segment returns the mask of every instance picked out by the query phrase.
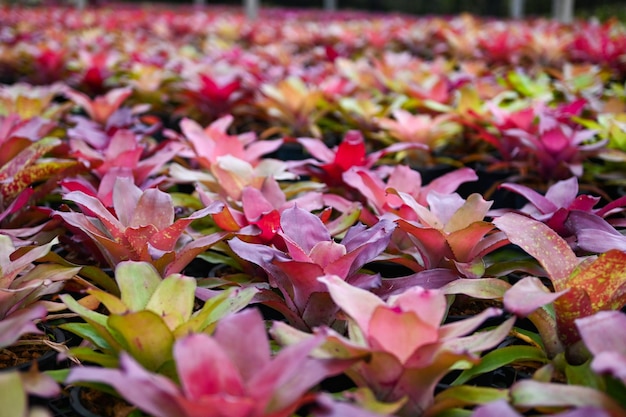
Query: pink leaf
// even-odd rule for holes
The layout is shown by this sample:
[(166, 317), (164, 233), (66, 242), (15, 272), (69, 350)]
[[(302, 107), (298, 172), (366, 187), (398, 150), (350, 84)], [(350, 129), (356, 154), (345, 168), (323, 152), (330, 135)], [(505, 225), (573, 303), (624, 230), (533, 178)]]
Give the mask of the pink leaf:
[(23, 334), (30, 333), (38, 334), (43, 333), (36, 326), (35, 321), (42, 319), (46, 316), (47, 310), (44, 306), (40, 305), (35, 307), (27, 309), (21, 309), (10, 315), (1, 319), (0, 322), (0, 347), (8, 347), (15, 343)]
[(263, 319), (258, 310), (254, 309), (248, 309), (221, 319), (218, 324), (214, 334), (214, 338), (219, 344), (232, 362), (237, 368), (244, 381), (249, 381), (257, 370), (262, 368), (270, 362), (271, 353), (268, 339)]
[(401, 363), (405, 363), (415, 350), (427, 344), (434, 343), (438, 338), (438, 323), (429, 323), (424, 321), (412, 311), (403, 311), (400, 307), (392, 308), (385, 306), (379, 306), (374, 311), (369, 322), (367, 329), (368, 341), (374, 350), (380, 350), (391, 353), (396, 356)]
[(354, 320), (361, 329), (367, 330), (370, 320), (376, 308), (385, 306), (385, 303), (375, 295), (366, 290), (361, 289), (350, 285), (337, 276), (328, 275), (317, 279), (321, 282), (326, 285), (335, 303), (348, 315)]
[(241, 376), (238, 369), (231, 360), (227, 352), (213, 339), (205, 334), (199, 333), (189, 335), (176, 341), (174, 348), (174, 357), (182, 387), (186, 397), (191, 400), (198, 400), (204, 397), (215, 395), (232, 396), (243, 396), (246, 390)]
[(175, 216), (172, 198), (169, 194), (157, 189), (149, 189), (143, 192), (139, 199), (128, 226), (137, 226), (154, 225), (158, 231), (164, 229), (172, 224)]
[(578, 259), (565, 240), (547, 226), (536, 220), (514, 213), (507, 213), (492, 222), (505, 233), (511, 242), (519, 246), (536, 259), (546, 271), (556, 290), (560, 291), (568, 287), (567, 282), (570, 274), (578, 264)]
[(515, 314), (519, 317), (525, 317), (542, 306), (553, 302), (567, 291), (567, 289), (556, 293), (552, 292), (545, 287), (538, 278), (532, 277), (526, 277), (513, 285), (504, 295), (503, 302), (505, 309)]

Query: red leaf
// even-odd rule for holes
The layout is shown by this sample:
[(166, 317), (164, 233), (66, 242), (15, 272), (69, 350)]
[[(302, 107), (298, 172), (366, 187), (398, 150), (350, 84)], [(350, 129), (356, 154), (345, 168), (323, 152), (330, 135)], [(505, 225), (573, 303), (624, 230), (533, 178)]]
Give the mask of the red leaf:
[(624, 305), (623, 289), (626, 284), (626, 253), (618, 250), (612, 250), (601, 255), (592, 262), (586, 263), (572, 273), (568, 282), (568, 286), (584, 290), (589, 296), (594, 313), (600, 310), (620, 310)]
[(575, 325), (575, 320), (580, 318), (589, 316), (593, 314), (593, 308), (588, 293), (580, 288), (573, 287), (566, 293), (554, 301), (557, 322), (560, 339), (567, 345), (570, 346), (579, 340), (580, 336)]
[(346, 134), (342, 142), (338, 147), (334, 161), (336, 165), (340, 167), (343, 171), (347, 171), (351, 166), (361, 166), (365, 164), (366, 149), (364, 140), (360, 132), (356, 131), (348, 131)]

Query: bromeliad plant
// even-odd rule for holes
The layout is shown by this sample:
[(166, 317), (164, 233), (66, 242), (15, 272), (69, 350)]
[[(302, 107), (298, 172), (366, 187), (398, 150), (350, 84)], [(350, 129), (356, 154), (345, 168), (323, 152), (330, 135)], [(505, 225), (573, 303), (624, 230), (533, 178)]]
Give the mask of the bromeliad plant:
[(395, 224), (388, 220), (383, 219), (373, 226), (368, 228), (360, 223), (349, 228), (340, 242), (335, 241), (329, 229), (318, 216), (298, 207), (294, 206), (283, 211), (280, 216), (280, 228), (276, 233), (281, 240), (276, 246), (248, 243), (236, 237), (227, 242), (234, 253), (245, 260), (258, 265), (266, 272), (270, 286), (277, 289), (283, 297), (277, 297), (275, 293), (266, 292), (267, 299), (265, 303), (281, 312), (291, 324), (301, 329), (311, 329), (319, 325), (331, 325), (336, 319), (337, 308), (324, 285), (317, 280), (319, 276), (332, 274), (360, 288), (371, 289), (380, 285), (380, 276), (376, 274), (368, 274), (360, 272), (361, 267), (373, 260), (384, 251), (390, 240)]
[[(537, 327), (543, 339), (548, 356), (552, 357), (566, 351), (574, 363), (584, 361), (584, 354), (578, 350), (581, 339), (575, 324), (576, 320), (604, 310), (618, 310), (626, 305), (626, 253), (616, 249), (584, 259), (579, 259), (566, 241), (548, 226), (534, 219), (516, 213), (508, 213), (494, 220), (497, 227), (506, 233), (509, 240), (520, 247), (538, 261), (543, 268), (555, 294), (546, 297), (551, 291), (538, 280), (519, 282), (505, 295), (504, 302), (505, 308), (522, 316), (533, 314), (530, 318)], [(537, 309), (553, 301), (554, 307), (554, 316)], [(602, 282), (603, 286), (598, 286), (598, 282)]]
[(247, 306), (256, 292), (255, 288), (225, 290), (206, 301), (200, 309), (194, 311), (196, 287), (196, 279), (178, 274), (172, 274), (163, 278), (150, 263), (126, 261), (118, 264), (115, 270), (115, 277), (120, 293), (119, 298), (108, 292), (94, 288), (87, 290), (88, 297), (95, 299), (107, 309), (107, 315), (91, 310), (68, 294), (61, 295), (61, 299), (69, 309), (83, 319), (85, 323), (66, 323), (61, 327), (78, 335), (91, 343), (92, 347), (82, 346), (70, 349), (69, 354), (79, 360), (98, 364), (107, 367), (116, 367), (124, 351), (137, 363), (150, 371), (174, 376), (172, 351), (175, 341), (192, 333), (206, 332), (211, 333), (220, 318)]
[[(348, 338), (329, 330), (320, 330), (317, 335), (327, 333), (326, 341), (317, 352), (320, 357), (357, 358), (366, 355), (365, 359), (356, 363), (346, 373), (358, 386), (370, 388), (379, 400), (387, 402), (402, 402), (402, 409), (395, 415), (402, 416), (424, 415), (433, 404), (435, 389), (438, 382), (457, 365), (464, 367), (479, 362), (479, 353), (494, 347), (504, 339), (513, 325), (515, 318), (508, 319), (494, 329), (480, 332), (467, 336), (489, 317), (499, 316), (502, 312), (494, 308), (490, 308), (468, 319), (443, 325), (447, 310), (447, 302), (444, 293), (438, 290), (426, 290), (417, 286), (390, 297), (386, 302), (370, 292), (351, 285), (338, 276), (329, 275), (319, 278), (319, 282), (327, 287), (332, 299), (348, 317)], [(282, 344), (290, 344), (315, 337), (299, 331), (281, 322), (276, 322), (271, 331)]]
[[(0, 87), (0, 246), (2, 274), (40, 250), (42, 254), (4, 282), (8, 315), (0, 323), (1, 345), (40, 320), (51, 324), (70, 314), (76, 321), (65, 326), (87, 340), (75, 351), (70, 380), (116, 391), (157, 417), (209, 415), (287, 417), (458, 416), (596, 413), (622, 417), (625, 404), (619, 342), (601, 344), (590, 328), (612, 335), (624, 333), (614, 311), (624, 307), (625, 246), (622, 190), (602, 186), (623, 184), (626, 30), (620, 22), (562, 24), (546, 19), (507, 21), (464, 16), (437, 17), (264, 9), (254, 22), (235, 9), (101, 7), (94, 9), (0, 7), (0, 82), (17, 84)], [(488, 194), (492, 173), (505, 191), (528, 199), (529, 205), (519, 208)], [(430, 162), (444, 162), (450, 173), (423, 183)], [(68, 313), (45, 314), (60, 292)], [(266, 319), (280, 317), (281, 323), (266, 323), (252, 310), (228, 314), (258, 304)], [(12, 375), (7, 381), (18, 399), (24, 399), (23, 385)], [(601, 194), (606, 204), (580, 191)], [(269, 327), (279, 344), (268, 341)], [(43, 250), (57, 236), (60, 244)]]
[(64, 308), (60, 303), (45, 300), (45, 296), (59, 293), (67, 281), (73, 278), (79, 271), (80, 267), (68, 267), (51, 263), (42, 263), (36, 264), (36, 261), (46, 256), (59, 241), (55, 239), (46, 244), (38, 246), (28, 246), (16, 249), (10, 237), (0, 234), (0, 329), (0, 346), (4, 347), (9, 346), (19, 339), (24, 333), (38, 333), (42, 332), (35, 326), (35, 321), (44, 319), (49, 311), (58, 311)]
[(219, 211), (221, 207), (220, 202), (195, 212), (185, 218), (176, 219), (176, 209), (171, 195), (158, 189), (153, 188), (143, 191), (127, 178), (117, 178), (113, 191), (113, 214), (100, 200), (81, 191), (73, 191), (64, 195), (64, 199), (75, 203), (82, 211), (55, 211), (54, 215), (59, 217), (80, 235), (108, 265), (113, 268), (122, 261), (129, 260), (150, 262), (161, 272), (168, 275), (179, 272), (199, 254), (225, 237), (226, 232), (219, 232), (194, 239), (187, 232), (188, 226), (195, 220)]
[(113, 387), (123, 398), (154, 417), (290, 417), (302, 406), (313, 401), (317, 395), (308, 391), (325, 378), (340, 373), (355, 360), (311, 358), (312, 351), (323, 342), (323, 336), (319, 335), (284, 349), (273, 356), (264, 321), (257, 310), (251, 309), (225, 317), (219, 321), (212, 336), (201, 333), (192, 333), (184, 336), (174, 342), (172, 351), (175, 367), (173, 374), (168, 378), (151, 372), (126, 353), (121, 354), (119, 369), (83, 367), (72, 370), (66, 382), (71, 383), (97, 382)]
[(418, 203), (411, 194), (396, 191), (397, 198), (408, 208), (403, 214), (408, 215), (397, 220), (399, 229), (403, 230), (409, 238), (410, 245), (405, 244), (398, 249), (404, 254), (412, 257), (422, 270), (426, 270), (443, 267), (455, 271), (459, 277), (476, 278), (483, 276), (488, 265), (485, 259), (487, 255), (508, 243), (503, 233), (497, 230), (492, 222), (485, 220), (492, 203), (483, 199), (481, 195), (475, 193), (464, 199), (456, 193), (446, 194), (431, 191), (426, 197), (427, 206)]

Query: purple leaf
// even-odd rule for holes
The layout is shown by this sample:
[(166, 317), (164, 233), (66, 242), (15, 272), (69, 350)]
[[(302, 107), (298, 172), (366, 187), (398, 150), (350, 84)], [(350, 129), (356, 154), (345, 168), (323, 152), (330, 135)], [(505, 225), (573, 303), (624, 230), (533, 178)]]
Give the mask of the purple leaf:
[(5, 347), (10, 346), (18, 340), (22, 335), (28, 333), (39, 334), (43, 333), (35, 326), (35, 321), (43, 319), (47, 314), (47, 310), (43, 305), (39, 305), (32, 308), (22, 309), (19, 310), (7, 317), (0, 320), (0, 347)]
[(330, 234), (322, 222), (318, 217), (311, 213), (295, 206), (284, 211), (281, 216), (281, 226), (284, 234), (300, 248), (308, 254), (319, 241), (327, 241), (331, 240)]
[(163, 376), (147, 372), (128, 355), (122, 351), (120, 358), (120, 369), (113, 369), (90, 367), (73, 367), (65, 381), (67, 384), (85, 381), (102, 383), (112, 387), (124, 398), (144, 411), (155, 417), (179, 417), (188, 416), (181, 401), (181, 393), (179, 388), (171, 381)]

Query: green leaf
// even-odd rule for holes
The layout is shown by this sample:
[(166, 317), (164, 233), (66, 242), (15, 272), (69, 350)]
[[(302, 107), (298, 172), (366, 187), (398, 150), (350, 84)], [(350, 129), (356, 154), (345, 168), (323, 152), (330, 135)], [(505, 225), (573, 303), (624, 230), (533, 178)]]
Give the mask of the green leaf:
[(626, 386), (623, 382), (616, 378), (608, 376), (605, 376), (606, 392), (626, 410)]
[(547, 363), (548, 359), (542, 350), (533, 346), (517, 345), (507, 346), (492, 351), (485, 355), (478, 364), (469, 369), (463, 371), (451, 384), (453, 386), (464, 384), (468, 381), (477, 376), (497, 369), (509, 364), (529, 361), (543, 363)]
[(119, 286), (123, 303), (132, 311), (139, 311), (144, 309), (155, 291), (161, 282), (162, 278), (154, 267), (150, 264), (146, 262), (140, 262), (126, 261), (118, 264), (115, 270), (115, 276)]
[(194, 314), (192, 318), (174, 331), (177, 337), (194, 332), (203, 332), (211, 329), (210, 326), (214, 324), (221, 318), (228, 314), (236, 312), (248, 306), (250, 302), (259, 289), (252, 287), (245, 288), (231, 288), (224, 290), (218, 295), (207, 300), (202, 308)]
[(70, 368), (65, 368), (63, 369), (58, 369), (46, 371), (44, 373), (49, 376), (54, 380), (59, 383), (64, 383), (65, 379), (66, 381), (67, 376), (71, 370)]
[(107, 316), (104, 315), (91, 310), (81, 305), (68, 294), (61, 294), (60, 297), (61, 299), (68, 308), (70, 310), (77, 314), (82, 318), (93, 322), (105, 327), (107, 326)]
[(106, 307), (110, 314), (122, 314), (128, 311), (128, 307), (117, 297), (107, 292), (96, 289), (91, 289), (87, 292), (95, 298)]
[(109, 333), (104, 326), (99, 329), (88, 323), (64, 323), (58, 326), (62, 329), (66, 330), (92, 343), (101, 350), (106, 351), (115, 351), (109, 342), (110, 338), (102, 337), (103, 332)]
[(39, 259), (42, 262), (50, 262), (66, 266), (79, 267), (81, 268), (79, 275), (88, 279), (106, 291), (114, 295), (119, 295), (119, 290), (115, 280), (100, 268), (93, 266), (85, 266), (76, 264), (69, 262), (54, 252), (50, 252), (43, 257)]
[(119, 341), (127, 352), (144, 367), (151, 371), (155, 371), (167, 361), (172, 359), (172, 349), (174, 341), (174, 335), (167, 326), (163, 319), (153, 312), (145, 310), (144, 311), (134, 312), (123, 315), (114, 315), (108, 318), (108, 326), (118, 332)]
[(577, 385), (584, 386), (600, 390), (604, 390), (605, 387), (604, 380), (601, 376), (595, 373), (591, 368), (591, 361), (588, 361), (580, 365), (572, 365), (567, 362), (565, 369), (565, 373), (568, 385)]
[(439, 416), (443, 411), (470, 406), (479, 405), (488, 403), (502, 399), (508, 399), (508, 390), (484, 387), (461, 385), (446, 389), (435, 396), (434, 403), (425, 413), (429, 416)]
[(0, 404), (3, 404), (0, 408), (0, 417), (12, 417), (25, 416), (27, 409), (27, 395), (23, 386), (22, 380), (18, 372), (2, 372), (0, 375)]
[(119, 363), (117, 354), (114, 355), (105, 353), (97, 352), (92, 348), (88, 347), (74, 347), (69, 350), (69, 354), (74, 356), (82, 362), (87, 362), (97, 364), (103, 367), (110, 368), (117, 368)]
[(191, 317), (194, 305), (195, 297), (196, 282), (194, 278), (184, 276), (179, 274), (175, 274), (167, 277), (161, 282), (152, 295), (145, 308), (161, 316), (170, 329), (174, 330), (185, 322)]
[[(359, 346), (333, 333), (330, 333), (326, 335), (323, 343), (312, 351), (311, 355), (316, 358), (327, 359), (349, 359), (364, 358), (370, 355), (371, 351), (367, 348)], [(299, 330), (283, 322), (277, 321), (272, 324), (270, 331), (273, 340), (284, 346), (289, 346), (297, 344), (314, 337), (313, 334)]]
[(442, 412), (437, 414), (437, 417), (469, 417), (473, 414), (473, 410), (468, 410), (462, 409), (455, 408), (451, 409), (445, 410)]
[(241, 265), (230, 255), (225, 255), (212, 251), (208, 251), (198, 255), (197, 257), (211, 264), (216, 265), (224, 264), (236, 269), (239, 270), (241, 269)]

